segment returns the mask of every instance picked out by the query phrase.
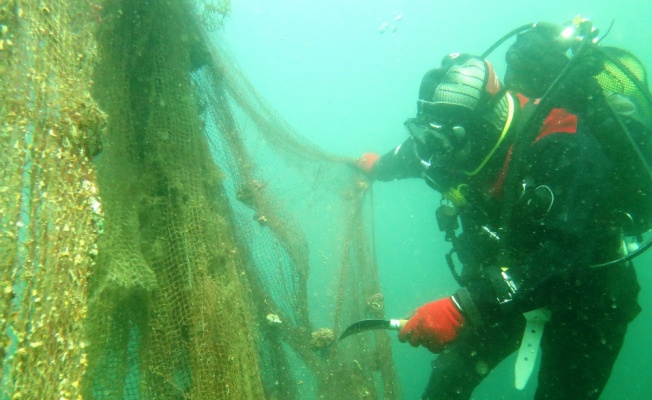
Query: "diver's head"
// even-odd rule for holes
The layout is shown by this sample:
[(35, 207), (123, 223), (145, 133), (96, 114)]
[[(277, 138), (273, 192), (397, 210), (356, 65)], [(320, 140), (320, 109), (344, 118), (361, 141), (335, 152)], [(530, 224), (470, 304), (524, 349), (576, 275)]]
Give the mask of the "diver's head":
[(538, 98), (542, 97), (570, 60), (566, 53), (569, 49), (569, 42), (563, 39), (562, 32), (563, 28), (559, 25), (544, 22), (536, 24), (531, 28), (518, 34), (515, 42), (511, 45), (506, 54), (507, 69), (505, 76), (505, 85), (510, 90), (521, 93), (532, 98)]
[(417, 117), (406, 121), (406, 126), (415, 140), (417, 155), (424, 164), (432, 166), (450, 175), (454, 169), (470, 175), (477, 173), (491, 156), (507, 130), (506, 126), (509, 113), (509, 100), (490, 64), (481, 58), (468, 55), (450, 55), (444, 58), (441, 67), (428, 71), (422, 79), (417, 106)]

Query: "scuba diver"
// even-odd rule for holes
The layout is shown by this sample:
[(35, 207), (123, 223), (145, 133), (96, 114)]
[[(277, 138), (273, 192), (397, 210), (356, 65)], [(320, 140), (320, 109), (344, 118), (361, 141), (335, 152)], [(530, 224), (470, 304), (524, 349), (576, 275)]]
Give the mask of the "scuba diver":
[[(433, 363), (431, 376), (422, 399), (469, 399), (477, 386), (504, 358), (517, 351), (516, 386), (522, 389), (530, 376), (540, 347), (541, 358), (536, 399), (598, 399), (608, 379), (630, 323), (640, 311), (637, 297), (640, 289), (623, 235), (639, 235), (650, 227), (640, 202), (624, 200), (632, 183), (649, 178), (649, 168), (640, 174), (611, 154), (630, 147), (604, 148), (626, 129), (635, 139), (628, 144), (643, 145), (649, 125), (638, 103), (620, 93), (610, 93), (598, 79), (607, 67), (598, 50), (581, 52), (581, 47), (595, 44), (595, 33), (581, 20), (573, 26), (583, 34), (562, 41), (563, 28), (553, 24), (536, 24), (519, 31), (516, 42), (507, 51), (506, 87), (502, 85), (485, 56), (455, 54), (444, 57), (440, 67), (427, 71), (420, 84), (416, 116), (404, 122), (410, 137), (383, 157), (367, 152), (356, 163), (370, 179), (382, 181), (419, 177), (443, 196), (436, 214), (439, 227), (453, 247), (446, 260), (461, 288), (453, 295), (422, 305), (400, 330), (398, 340), (426, 348), (439, 355)], [(568, 57), (572, 45), (578, 54)], [(620, 159), (633, 159), (621, 153)]]

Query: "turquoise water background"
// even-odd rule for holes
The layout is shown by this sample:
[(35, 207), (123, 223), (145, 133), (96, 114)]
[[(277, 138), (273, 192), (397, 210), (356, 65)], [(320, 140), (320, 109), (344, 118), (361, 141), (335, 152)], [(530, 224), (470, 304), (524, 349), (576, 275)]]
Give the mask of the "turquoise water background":
[[(652, 68), (652, 25), (649, 19), (652, 9), (648, 0), (611, 2), (559, 0), (523, 1), (353, 0), (306, 1), (300, 0), (232, 0), (232, 13), (227, 22), (224, 35), (233, 56), (262, 96), (303, 136), (323, 149), (339, 155), (354, 157), (368, 151), (385, 153), (407, 138), (401, 123), (414, 114), (419, 83), (425, 71), (438, 65), (443, 56), (451, 52), (481, 53), (503, 35), (517, 26), (536, 21), (565, 22), (579, 14), (592, 20), (604, 33), (613, 20), (613, 28), (603, 43), (628, 49), (638, 56), (648, 68)], [(399, 318), (421, 304), (450, 294), (457, 288), (442, 258), (448, 247), (436, 227), (434, 212), (440, 196), (419, 180), (374, 184), (376, 235), (379, 270), (388, 316)], [(642, 288), (640, 299), (643, 311), (631, 326), (623, 349), (602, 399), (648, 399), (652, 390), (652, 351), (648, 334), (652, 328), (652, 255), (652, 251), (636, 261)], [(393, 351), (405, 399), (418, 399), (429, 377), (429, 365), (434, 356), (422, 348), (416, 349), (394, 340)], [(537, 381), (533, 378), (523, 392), (513, 388), (513, 357), (499, 366), (475, 392), (473, 399), (531, 399)], [(501, 77), (504, 70), (504, 48), (500, 48), (489, 57)]]

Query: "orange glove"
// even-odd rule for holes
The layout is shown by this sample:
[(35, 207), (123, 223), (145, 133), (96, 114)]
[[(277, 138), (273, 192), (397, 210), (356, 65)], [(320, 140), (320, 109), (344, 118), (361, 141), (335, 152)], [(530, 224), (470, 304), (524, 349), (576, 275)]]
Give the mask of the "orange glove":
[(464, 318), (450, 296), (421, 306), (400, 331), (398, 337), (399, 341), (404, 342), (408, 341), (414, 347), (421, 345), (427, 348), (434, 353), (439, 353), (451, 342), (457, 338), (459, 330), (463, 327)]
[(377, 153), (364, 153), (357, 161), (357, 165), (360, 169), (366, 173), (370, 173), (376, 163), (380, 157)]

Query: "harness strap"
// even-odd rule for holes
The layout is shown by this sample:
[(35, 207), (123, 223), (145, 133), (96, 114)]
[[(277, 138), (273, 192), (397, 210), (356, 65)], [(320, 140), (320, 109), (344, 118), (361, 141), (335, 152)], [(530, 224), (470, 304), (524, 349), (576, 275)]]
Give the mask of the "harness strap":
[(551, 318), (551, 312), (544, 308), (540, 308), (524, 313), (526, 324), (523, 337), (515, 365), (515, 387), (520, 390), (524, 389), (533, 371), (540, 347), (540, 343), (542, 338), (545, 325)]

